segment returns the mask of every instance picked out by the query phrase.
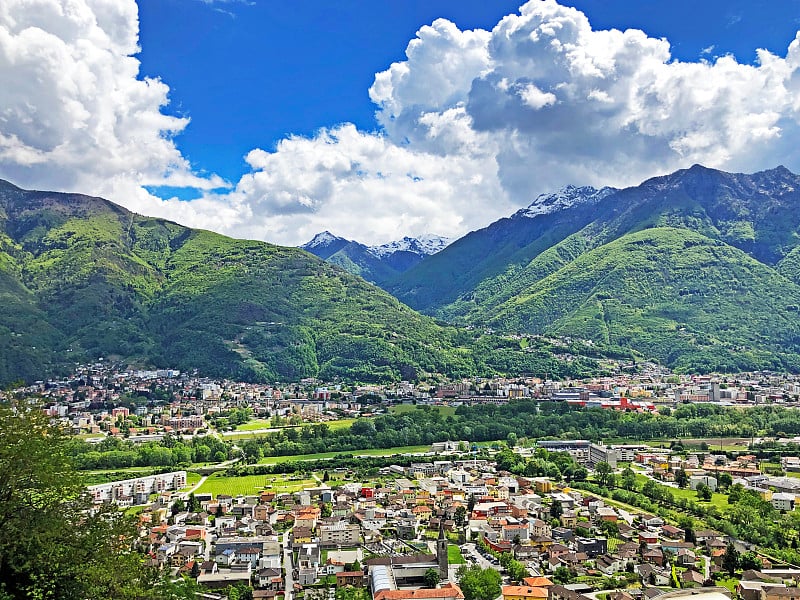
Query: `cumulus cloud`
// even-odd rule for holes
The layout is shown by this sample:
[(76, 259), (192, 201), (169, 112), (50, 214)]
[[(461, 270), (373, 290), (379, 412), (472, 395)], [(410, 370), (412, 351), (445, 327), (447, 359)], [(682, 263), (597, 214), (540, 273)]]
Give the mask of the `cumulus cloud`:
[(134, 0), (7, 0), (0, 4), (0, 174), (24, 186), (82, 191), (116, 197), (133, 193), (141, 201), (148, 197), (141, 186), (152, 185), (191, 186), (207, 190), (225, 184), (218, 178), (197, 176), (176, 147), (172, 138), (186, 127), (188, 120), (163, 114), (161, 110), (168, 102), (168, 86), (157, 79), (138, 79), (139, 63), (133, 56), (138, 50), (138, 11)]
[[(752, 171), (782, 163), (798, 171), (798, 116), (800, 112), (800, 37), (792, 42), (784, 58), (760, 49), (756, 65), (739, 64), (732, 55), (686, 63), (672, 59), (668, 40), (652, 38), (640, 30), (594, 30), (585, 14), (551, 0), (532, 0), (488, 30), (464, 30), (443, 18), (421, 28), (406, 49), (406, 58), (377, 74), (369, 92), (376, 107), (376, 132), (363, 132), (348, 124), (323, 128), (314, 136), (285, 138), (271, 151), (254, 148), (245, 158), (250, 171), (228, 191), (220, 192), (221, 180), (194, 173), (173, 142), (188, 121), (162, 114), (169, 92), (165, 82), (138, 78), (136, 7), (132, 0), (9, 0), (0, 6), (0, 173), (21, 184), (102, 193), (137, 210), (235, 235), (297, 245), (323, 229), (370, 244), (425, 231), (457, 236), (510, 213), (542, 192), (570, 183), (623, 186), (697, 162), (722, 169)], [(186, 185), (206, 190), (201, 199), (189, 202), (153, 198), (142, 185)]]
[[(303, 232), (326, 228), (354, 238), (372, 241), (399, 225), (404, 234), (431, 230), (451, 216), (441, 233), (461, 234), (509, 213), (509, 207), (527, 204), (539, 193), (571, 183), (624, 186), (698, 162), (722, 169), (753, 171), (783, 163), (797, 170), (800, 40), (793, 41), (784, 59), (760, 49), (756, 65), (739, 64), (731, 55), (692, 63), (673, 60), (668, 40), (652, 38), (640, 30), (594, 30), (584, 13), (551, 0), (530, 0), (515, 14), (504, 17), (492, 30), (463, 31), (444, 18), (421, 28), (406, 50), (406, 59), (377, 74), (369, 93), (376, 105), (381, 134), (323, 131), (314, 139), (290, 140), (250, 163), (255, 172), (237, 185), (236, 196), (261, 212), (294, 213)], [(383, 157), (400, 155), (407, 171), (435, 169), (439, 186), (418, 186), (390, 177), (361, 181), (359, 173), (383, 173)], [(271, 230), (278, 239), (288, 239), (289, 231)], [(463, 174), (478, 173), (479, 187)], [(363, 153), (368, 144), (376, 151)]]

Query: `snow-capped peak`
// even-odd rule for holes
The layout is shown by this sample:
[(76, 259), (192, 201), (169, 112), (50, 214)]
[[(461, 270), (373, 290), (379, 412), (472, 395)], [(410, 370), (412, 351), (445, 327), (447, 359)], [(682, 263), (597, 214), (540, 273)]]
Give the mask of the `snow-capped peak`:
[(369, 251), (376, 256), (380, 258), (402, 251), (410, 252), (424, 256), (428, 256), (438, 252), (450, 244), (453, 240), (450, 238), (429, 234), (424, 234), (416, 238), (406, 236), (399, 240), (376, 246), (369, 247)]
[(595, 204), (607, 196), (617, 191), (615, 188), (605, 187), (598, 189), (591, 186), (579, 186), (569, 185), (553, 193), (540, 194), (527, 208), (519, 210), (516, 215), (531, 218), (564, 210), (580, 204)]
[(311, 250), (316, 248), (325, 247), (337, 242), (348, 241), (343, 238), (334, 235), (326, 230), (315, 235), (311, 240), (300, 247), (306, 250)]

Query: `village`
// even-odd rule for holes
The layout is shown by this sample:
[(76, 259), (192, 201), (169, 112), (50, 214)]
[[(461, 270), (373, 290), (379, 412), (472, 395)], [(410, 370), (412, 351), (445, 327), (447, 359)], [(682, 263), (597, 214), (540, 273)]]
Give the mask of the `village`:
[(72, 376), (0, 393), (0, 398), (15, 393), (35, 397), (46, 406), (48, 414), (85, 439), (98, 441), (107, 436), (117, 436), (143, 443), (162, 439), (166, 433), (205, 434), (213, 431), (227, 437), (242, 436), (242, 432), (269, 433), (280, 427), (319, 423), (346, 424), (359, 417), (372, 417), (400, 404), (459, 407), (480, 404), (500, 405), (523, 399), (554, 401), (577, 407), (653, 413), (685, 402), (744, 407), (768, 404), (793, 405), (800, 402), (800, 376), (772, 373), (745, 373), (734, 376), (706, 375), (677, 375), (655, 365), (645, 365), (639, 373), (575, 380), (551, 380), (538, 377), (499, 378), (415, 383), (405, 381), (389, 385), (349, 385), (306, 379), (290, 384), (259, 384), (204, 378), (174, 370), (130, 370), (108, 363), (78, 366)]
[[(11, 391), (40, 403), (51, 420), (99, 451), (81, 451), (75, 459), (97, 482), (87, 488), (94, 505), (112, 503), (134, 515), (140, 526), (139, 546), (152, 566), (175, 577), (196, 580), (208, 598), (222, 598), (233, 589), (250, 589), (255, 598), (326, 600), (642, 600), (700, 590), (747, 600), (795, 600), (800, 569), (751, 539), (706, 524), (723, 522), (741, 499), (778, 529), (797, 526), (795, 504), (800, 492), (800, 461), (797, 437), (614, 443), (576, 437), (532, 439), (512, 433), (497, 441), (449, 440), (411, 446), (309, 454), (286, 453), (269, 435), (298, 440), (316, 435), (323, 446), (334, 442), (325, 432), (342, 428), (376, 433), (369, 423), (383, 415), (454, 415), (458, 407), (540, 402), (569, 409), (663, 417), (685, 406), (710, 406), (733, 410), (766, 405), (795, 406), (800, 394), (800, 378), (766, 373), (725, 376), (693, 376), (653, 372), (569, 381), (528, 378), (353, 386), (309, 380), (280, 385), (217, 381), (173, 371), (127, 371), (106, 363), (79, 367), (73, 376)], [(761, 459), (752, 450), (766, 444), (785, 449)]]
[[(127, 498), (137, 488), (151, 499), (138, 514), (144, 544), (154, 566), (172, 571), (173, 576), (194, 577), (204, 588), (224, 590), (234, 585), (254, 585), (254, 598), (326, 598), (338, 589), (350, 589), (359, 597), (386, 600), (464, 599), (460, 583), (472, 568), (497, 571), (502, 600), (580, 600), (653, 598), (675, 588), (683, 590), (720, 585), (731, 595), (748, 600), (777, 600), (796, 596), (800, 569), (776, 564), (750, 544), (714, 530), (682, 528), (657, 515), (627, 507), (545, 477), (525, 478), (498, 469), (497, 461), (464, 457), (455, 444), (434, 449), (406, 467), (388, 465), (367, 481), (353, 481), (346, 468), (325, 472), (316, 484), (290, 493), (264, 488), (242, 495), (198, 493), (185, 489), (185, 472), (163, 474), (150, 481), (117, 482), (91, 487), (97, 503)], [(681, 458), (646, 447), (600, 447), (578, 440), (539, 446), (539, 458), (550, 452), (567, 453), (596, 479), (601, 472), (618, 473), (631, 468), (637, 475), (670, 484), (675, 472), (689, 473), (688, 491), (700, 495), (705, 487), (716, 493), (718, 486), (740, 486), (758, 493), (780, 511), (793, 511), (800, 478), (761, 476), (750, 456), (722, 464), (710, 454), (701, 463), (697, 455)], [(788, 469), (800, 466), (795, 456), (784, 463)], [(530, 453), (529, 449), (515, 448), (516, 454)], [(731, 553), (738, 561), (731, 570)]]

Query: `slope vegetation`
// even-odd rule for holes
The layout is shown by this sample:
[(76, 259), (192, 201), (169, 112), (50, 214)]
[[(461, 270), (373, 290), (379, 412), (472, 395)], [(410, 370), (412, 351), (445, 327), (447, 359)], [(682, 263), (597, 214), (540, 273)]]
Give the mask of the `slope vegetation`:
[(204, 374), (260, 380), (285, 380), (318, 375), (366, 380), (412, 377), (419, 371), (447, 371), (455, 375), (473, 371), (470, 352), (457, 350), (452, 343), (454, 332), (412, 311), (381, 290), (301, 250), (226, 237), (135, 214), (105, 200), (80, 195), (25, 191), (2, 181), (0, 185), (0, 357), (0, 383), (43, 376), (48, 366), (105, 356), (115, 356), (147, 364), (172, 365), (185, 370), (200, 369)]

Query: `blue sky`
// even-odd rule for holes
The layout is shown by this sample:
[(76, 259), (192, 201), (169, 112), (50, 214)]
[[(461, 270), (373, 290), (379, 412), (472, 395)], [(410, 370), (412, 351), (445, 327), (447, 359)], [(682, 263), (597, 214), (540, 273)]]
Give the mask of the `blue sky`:
[[(176, 140), (186, 156), (199, 168), (235, 181), (249, 169), (242, 157), (254, 147), (273, 149), (276, 142), (291, 134), (309, 136), (321, 127), (350, 121), (364, 131), (379, 128), (374, 117), (376, 107), (367, 94), (375, 73), (404, 58), (405, 46), (419, 28), (443, 16), (463, 29), (492, 28), (503, 16), (518, 11), (519, 0), (438, 0), (286, 1), (256, 0), (252, 2), (185, 0), (146, 0), (139, 4), (142, 74), (161, 78), (171, 87), (169, 112), (191, 118), (192, 122)], [(800, 27), (800, 2), (796, 0), (565, 0), (562, 4), (580, 9), (598, 29), (643, 29), (649, 36), (669, 39), (674, 58), (689, 61), (732, 53), (741, 62), (754, 62), (756, 47), (783, 54)]]
[(522, 3), (500, 0), (286, 1), (250, 0), (3, 0), (0, 12), (0, 177), (24, 187), (102, 195), (135, 211), (234, 236), (297, 246), (323, 230), (371, 244), (427, 233), (458, 237), (528, 205), (539, 195), (570, 184), (623, 187), (697, 163), (729, 171), (753, 172), (782, 164), (800, 173), (800, 0), (532, 0)]

